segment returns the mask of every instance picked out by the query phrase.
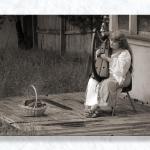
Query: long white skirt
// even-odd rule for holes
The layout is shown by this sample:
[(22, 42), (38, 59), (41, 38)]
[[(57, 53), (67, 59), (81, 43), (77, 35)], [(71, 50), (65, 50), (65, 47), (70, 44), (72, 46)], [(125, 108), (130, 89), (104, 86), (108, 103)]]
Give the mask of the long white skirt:
[(97, 105), (101, 108), (106, 109), (106, 110), (111, 108), (114, 107), (114, 106), (116, 102), (118, 92), (120, 92), (120, 90), (118, 90), (118, 85), (117, 81), (112, 78), (109, 78), (105, 80), (100, 83), (94, 79), (92, 78), (90, 78), (88, 83), (86, 91), (86, 95), (85, 106), (92, 106), (90, 107)]

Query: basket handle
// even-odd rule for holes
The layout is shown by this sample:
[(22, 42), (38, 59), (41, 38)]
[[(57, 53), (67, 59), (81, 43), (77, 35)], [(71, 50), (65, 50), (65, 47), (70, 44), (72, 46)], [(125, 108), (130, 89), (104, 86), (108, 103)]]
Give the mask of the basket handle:
[[(34, 85), (30, 85), (29, 87), (31, 87), (33, 90), (35, 94), (35, 99), (36, 99), (34, 107), (34, 110), (37, 105), (37, 91)], [(29, 96), (29, 89), (28, 90), (28, 98)]]

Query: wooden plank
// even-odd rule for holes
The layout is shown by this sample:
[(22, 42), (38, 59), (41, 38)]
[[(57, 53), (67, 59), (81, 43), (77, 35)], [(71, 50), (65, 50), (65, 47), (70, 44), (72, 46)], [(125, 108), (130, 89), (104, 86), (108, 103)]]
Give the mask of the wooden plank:
[[(57, 134), (70, 135), (70, 134), (73, 135), (77, 133), (79, 133), (80, 135), (84, 134), (82, 135), (86, 134), (85, 135), (89, 134), (89, 135), (94, 132), (100, 133), (100, 136), (103, 132), (104, 134), (102, 135), (107, 135), (108, 132), (110, 136), (113, 132), (113, 135), (117, 130), (117, 133), (121, 134), (119, 133), (123, 132), (121, 133), (126, 133), (122, 130), (128, 131), (128, 133), (130, 133), (130, 136), (132, 132), (131, 132), (134, 128), (134, 125), (136, 124), (128, 124), (127, 126), (123, 125), (124, 126), (119, 125), (115, 126), (107, 126), (109, 127), (105, 126), (103, 127), (99, 126), (101, 127), (90, 126), (89, 128), (85, 127), (81, 128), (83, 127), (79, 127), (77, 128), (76, 126), (76, 129), (70, 128), (69, 130), (66, 126), (66, 131), (65, 129), (61, 132), (62, 131), (56, 132), (55, 133)], [(139, 127), (142, 131), (144, 127), (145, 128), (146, 125), (143, 123), (144, 126), (142, 128), (141, 126)], [(136, 130), (137, 126), (137, 124), (135, 128)], [(149, 127), (149, 124), (148, 125)]]
[[(49, 101), (51, 100), (55, 103), (47, 103), (48, 107), (47, 111), (46, 116), (40, 117), (23, 117), (22, 112), (18, 105), (20, 103), (22, 103), (23, 98), (25, 101), (25, 97), (6, 98), (6, 99), (0, 101), (0, 105), (1, 119), (16, 127), (17, 128), (26, 132), (30, 131), (39, 132), (35, 134), (48, 135), (86, 135), (103, 134), (110, 135), (110, 133), (115, 134), (121, 135), (125, 134), (135, 134), (136, 131), (142, 134), (142, 130), (144, 130), (144, 125), (147, 129), (150, 124), (150, 117), (149, 113), (150, 111), (150, 107), (146, 107), (136, 103), (138, 107), (139, 113), (132, 115), (132, 110), (129, 104), (129, 101), (125, 99), (118, 102), (117, 112), (117, 116), (113, 117), (101, 117), (93, 119), (89, 118), (85, 118), (83, 114), (84, 110), (83, 111), (84, 106), (80, 97), (84, 98), (84, 93), (64, 93), (66, 94), (51, 95), (47, 96), (42, 96), (39, 98), (45, 98)], [(65, 109), (57, 106), (62, 105), (72, 109)], [(149, 134), (145, 131), (143, 131), (143, 134)]]
[[(72, 110), (74, 106), (75, 107), (81, 108), (83, 106), (81, 102), (80, 104), (77, 96), (75, 95), (69, 95), (65, 94), (67, 95), (62, 94), (57, 97), (57, 102), (58, 100), (61, 104), (61, 102), (69, 106), (72, 106), (73, 104)], [(80, 100), (82, 98), (80, 97), (79, 97)], [(55, 98), (54, 100), (56, 100)]]
[(41, 29), (43, 28), (39, 29), (38, 28), (37, 33), (42, 34), (52, 34), (57, 35), (55, 34), (59, 35), (60, 34), (60, 30), (56, 29), (57, 30), (53, 29)]
[[(37, 125), (41, 125), (50, 126), (68, 124), (68, 127), (75, 124), (77, 125), (78, 123), (79, 125), (83, 124), (87, 125), (84, 127), (93, 127), (91, 126), (98, 127), (96, 126), (101, 127), (107, 127), (123, 125), (128, 125), (128, 123), (131, 124), (137, 124), (148, 123), (149, 125), (150, 121), (146, 119), (148, 119), (149, 118), (150, 118), (150, 117), (144, 117), (142, 117), (146, 115), (145, 114), (141, 116), (140, 115), (135, 117), (130, 115), (131, 116), (121, 117), (102, 117), (95, 119), (80, 118), (69, 120), (65, 119), (67, 120), (52, 121), (42, 122), (34, 122), (31, 124)], [(143, 118), (140, 118), (141, 117)]]
[[(57, 96), (58, 100), (63, 100), (61, 98), (61, 96)], [(54, 95), (53, 96), (53, 97), (56, 101), (56, 96)], [(70, 93), (70, 97), (71, 95), (70, 100), (71, 98), (72, 97), (73, 97)], [(64, 101), (62, 101), (62, 106), (64, 102)], [(77, 99), (73, 99), (73, 101), (75, 100)], [(11, 105), (13, 106), (13, 102)], [(126, 107), (124, 104), (122, 105)], [(120, 106), (118, 107), (122, 109)], [(68, 97), (69, 93), (68, 96), (66, 93), (68, 99)], [(149, 109), (148, 107), (147, 110)], [(64, 95), (62, 96), (64, 97)], [(77, 96), (73, 96), (75, 97)], [(62, 98), (64, 99), (66, 98)], [(59, 102), (60, 101), (58, 101), (58, 102)], [(66, 102), (67, 101), (65, 101), (65, 102)], [(122, 102), (123, 102), (123, 101), (122, 100)], [(10, 103), (11, 103), (11, 102), (10, 101)], [(14, 106), (15, 108), (15, 105)], [(69, 104), (69, 106), (70, 106), (70, 105)]]
[[(76, 101), (83, 102), (85, 99), (85, 95), (84, 97), (85, 93), (83, 92), (77, 92), (75, 93), (68, 93), (60, 94), (61, 97), (61, 94), (64, 98), (68, 99), (72, 99)], [(52, 96), (51, 94), (50, 97)], [(55, 95), (54, 94), (54, 96), (55, 96)]]
[[(118, 101), (118, 106), (116, 110), (116, 111), (120, 112), (119, 111), (123, 113), (126, 111), (128, 111), (132, 112), (132, 108), (129, 102), (129, 100), (120, 99), (120, 101)], [(80, 100), (81, 98), (81, 97), (78, 93), (78, 99), (77, 97), (77, 93), (76, 95), (66, 94), (65, 97), (62, 96), (64, 100), (71, 99), (72, 99), (72, 101)], [(139, 108), (137, 110), (141, 112), (144, 112), (146, 109), (146, 111), (150, 111), (150, 107), (144, 106), (145, 107), (141, 107), (141, 105), (135, 103), (136, 108)], [(66, 102), (67, 101), (63, 102), (66, 103)], [(83, 106), (83, 101), (82, 104)], [(83, 95), (82, 93), (81, 95)]]
[(24, 120), (16, 115), (16, 114), (13, 113), (12, 109), (7, 106), (8, 105), (1, 104), (0, 111), (0, 119), (5, 122), (9, 124), (10, 124), (16, 128), (19, 128), (20, 129), (17, 123), (16, 125), (16, 122), (24, 122)]
[[(36, 124), (32, 125), (31, 124), (31, 129), (28, 125), (28, 129), (29, 127), (31, 131), (33, 130), (33, 126), (35, 127), (34, 130), (38, 130), (42, 129), (43, 131), (41, 132), (44, 132), (44, 128), (46, 130), (47, 128), (47, 131), (48, 129), (47, 134), (49, 130), (49, 133), (50, 134), (57, 134), (61, 135), (62, 134), (67, 134), (65, 135), (70, 134), (76, 133), (83, 134), (81, 133), (87, 134), (85, 133), (96, 131), (97, 133), (97, 129), (100, 133), (100, 131), (109, 130), (116, 130), (116, 129), (118, 130), (121, 125), (117, 121), (116, 123), (116, 118), (114, 122), (117, 124), (116, 127), (116, 128), (114, 128), (115, 126), (111, 123), (110, 125), (109, 122), (107, 122), (109, 119), (107, 121), (107, 117), (102, 119), (106, 119), (107, 125), (108, 123), (109, 125), (109, 126), (104, 124), (101, 121), (97, 122), (96, 121), (92, 122), (92, 125), (91, 123), (89, 127), (87, 130), (87, 126), (82, 128), (78, 128), (76, 127), (75, 129), (71, 127), (69, 130), (69, 126), (67, 126), (63, 128), (60, 128), (56, 126), (58, 125), (51, 124), (49, 129), (49, 126), (43, 127), (36, 126)], [(134, 122), (128, 122), (125, 118), (126, 125), (123, 122), (123, 127), (121, 127), (121, 131), (125, 128), (127, 128), (127, 129), (132, 125), (134, 127), (136, 122), (137, 124), (139, 120), (141, 124), (145, 126), (144, 123), (144, 119), (145, 119), (145, 120), (148, 119), (147, 115), (146, 117), (146, 119), (145, 118), (144, 117), (143, 121), (142, 122), (139, 116), (137, 117), (140, 119), (137, 121), (135, 122), (133, 121), (138, 119), (132, 118), (134, 119), (130, 119)], [(58, 128), (60, 129), (58, 132)], [(121, 121), (119, 120), (118, 120), (119, 122)], [(150, 122), (147, 123), (150, 124)], [(53, 127), (53, 128), (51, 127), (52, 125)], [(119, 130), (118, 133), (120, 133)], [(127, 125), (127, 127), (125, 126)], [(94, 130), (93, 128), (94, 126)]]
[(58, 96), (54, 98), (53, 97), (53, 101), (52, 98), (47, 99), (47, 102), (51, 102), (52, 104), (52, 101), (54, 105), (56, 102), (57, 106), (59, 106), (60, 104), (61, 108), (68, 110), (77, 112), (75, 113), (82, 116), (83, 116), (83, 112), (84, 106), (79, 103), (73, 99), (71, 98), (73, 97), (69, 97), (65, 95), (60, 95)]
[[(143, 115), (133, 116), (118, 118), (120, 117), (102, 117), (96, 120), (91, 120), (87, 121), (83, 120), (79, 122), (74, 122), (70, 122), (70, 126), (68, 122), (54, 123), (48, 122), (45, 124), (43, 123), (41, 122), (34, 124), (31, 125), (35, 127), (35, 129), (40, 129), (44, 130), (42, 131), (43, 133), (45, 129), (51, 131), (51, 135), (53, 133), (60, 134), (64, 133), (63, 134), (84, 133), (92, 132), (97, 131), (101, 132), (105, 131), (109, 131), (118, 130), (118, 132), (122, 130), (129, 130), (129, 128), (136, 128), (140, 126), (150, 126), (150, 122), (149, 120), (150, 116), (149, 114), (145, 114)], [(45, 126), (43, 127), (39, 127), (43, 124)], [(57, 127), (59, 126), (63, 127), (62, 128)], [(53, 128), (51, 128), (52, 126)], [(59, 128), (59, 130), (57, 129)], [(49, 131), (45, 131), (47, 132)], [(79, 123), (79, 126), (78, 124)], [(49, 128), (50, 126), (50, 129)], [(52, 129), (52, 132), (51, 130)]]
[[(53, 114), (54, 115), (56, 113), (61, 112), (59, 108), (59, 110), (51, 106), (49, 107), (48, 105), (46, 113), (48, 116), (42, 117), (23, 117), (21, 108), (19, 108), (18, 104), (20, 103), (13, 103), (16, 101), (9, 101), (9, 105), (6, 105), (5, 109), (4, 109), (0, 111), (6, 112), (4, 111), (10, 110), (9, 114), (10, 113), (13, 113), (15, 115), (23, 118), (25, 122), (36, 121), (45, 121), (43, 120), (47, 121), (49, 119), (54, 120)], [(5, 104), (1, 104), (2, 108), (4, 108), (4, 105), (5, 106)]]
[(67, 32), (66, 30), (64, 34), (69, 35), (79, 35), (77, 34), (81, 35), (85, 34), (89, 34), (94, 33), (90, 30), (89, 30), (85, 32), (84, 33), (78, 30), (68, 30)]
[(65, 28), (65, 21), (63, 16), (61, 16), (60, 27), (60, 55), (64, 55), (66, 46), (66, 37), (64, 33), (65, 31), (64, 32)]
[[(13, 104), (14, 102), (10, 105), (13, 106), (13, 108), (15, 108), (15, 104), (14, 107)], [(61, 99), (59, 95), (58, 97), (59, 101)], [(52, 110), (49, 111), (54, 111), (55, 112), (53, 108)], [(55, 97), (55, 96), (53, 98), (57, 99)], [(63, 101), (62, 104), (63, 105), (64, 102)], [(52, 108), (51, 106), (50, 108)], [(66, 103), (66, 100), (65, 102)], [(10, 103), (11, 103), (11, 102), (10, 101)], [(70, 105), (69, 104), (69, 106), (70, 106)], [(56, 112), (57, 112), (57, 111), (56, 110)]]
[[(133, 128), (133, 126), (129, 127), (131, 126), (126, 127), (114, 128), (112, 129), (102, 128), (102, 130), (99, 130), (99, 127), (98, 129), (94, 129), (94, 130), (90, 128), (89, 130), (82, 131), (68, 132), (64, 133), (66, 132), (61, 133), (63, 135), (106, 135), (104, 136), (109, 135), (109, 136), (112, 135), (134, 135), (134, 133), (138, 132), (142, 135), (145, 135), (145, 132), (143, 132), (145, 129), (146, 126), (148, 129), (147, 131), (150, 131), (149, 128), (150, 126), (143, 125), (145, 126), (140, 126)], [(56, 135), (60, 135), (60, 133), (58, 133), (57, 131)]]
[[(150, 131), (149, 128), (150, 126), (148, 126), (144, 125), (144, 126), (141, 127), (141, 126), (134, 128), (129, 129), (131, 128), (124, 129), (126, 128), (122, 129), (122, 127), (120, 130), (116, 130), (116, 129), (112, 131), (108, 130), (107, 132), (107, 130), (101, 131), (97, 130), (89, 132), (83, 132), (67, 133), (62, 133), (61, 135), (67, 135), (82, 136), (86, 136), (84, 135), (89, 136), (89, 135), (92, 136), (133, 136), (137, 135), (141, 136), (150, 135)], [(54, 135), (58, 135), (60, 134), (52, 134)]]
[[(43, 117), (34, 117), (36, 118), (32, 117), (24, 117), (22, 116), (23, 117), (25, 122), (30, 122), (31, 120), (31, 122), (35, 121), (33, 122), (38, 121), (46, 121), (51, 118), (51, 120), (55, 120), (65, 118), (63, 117), (69, 118), (67, 117), (72, 118), (80, 117), (79, 116), (80, 114), (79, 113), (69, 112), (66, 110), (60, 109), (62, 108), (57, 108), (52, 105), (48, 104), (48, 107), (46, 112), (47, 116)], [(21, 117), (22, 113), (20, 108), (20, 111), (17, 110), (19, 110), (19, 106), (17, 109), (14, 110), (16, 111), (13, 111), (14, 114), (19, 116)], [(15, 106), (13, 101), (12, 103), (10, 102), (11, 105), (7, 107), (9, 108), (9, 107), (13, 109)], [(56, 98), (59, 100), (60, 100), (60, 97)], [(70, 116), (73, 114), (74, 114), (74, 116)], [(12, 107), (12, 106), (14, 105), (14, 107)], [(63, 107), (63, 102), (62, 105)]]
[(112, 125), (106, 126), (96, 126), (98, 127), (92, 126), (94, 125), (88, 127), (83, 125), (77, 126), (76, 124), (76, 127), (70, 127), (67, 125), (63, 125), (63, 127), (62, 128), (57, 126), (50, 126), (50, 129), (49, 126), (42, 126), (44, 127), (39, 126), (39, 128), (37, 127), (36, 129), (42, 129), (41, 131), (39, 130), (37, 133), (37, 134), (42, 135), (75, 135), (95, 135), (95, 133), (97, 133), (96, 135), (126, 135), (124, 134), (132, 135), (138, 131), (138, 132), (142, 133), (144, 133), (140, 135), (144, 135), (145, 128), (146, 126), (148, 130), (145, 131), (150, 133), (150, 123), (144, 122), (143, 121), (141, 125), (141, 123), (137, 124), (132, 123), (134, 124), (127, 123), (127, 124), (116, 125), (110, 126)]

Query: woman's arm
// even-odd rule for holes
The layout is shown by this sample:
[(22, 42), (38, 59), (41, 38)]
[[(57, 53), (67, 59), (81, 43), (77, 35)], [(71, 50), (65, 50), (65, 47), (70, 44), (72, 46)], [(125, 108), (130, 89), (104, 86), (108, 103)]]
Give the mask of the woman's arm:
[(131, 63), (131, 58), (130, 53), (126, 50), (124, 50), (124, 52), (123, 50), (119, 56), (116, 61), (116, 65), (114, 69), (114, 72), (117, 76), (119, 83), (118, 81), (119, 85), (123, 85), (123, 84), (125, 80), (126, 75), (129, 70)]
[(111, 60), (111, 58), (106, 56), (105, 54), (101, 54), (100, 57), (104, 60), (108, 62), (112, 61)]
[(101, 49), (98, 49), (96, 52), (96, 60), (99, 56), (100, 57), (104, 60), (108, 62), (112, 61), (111, 60), (111, 58), (106, 56), (105, 54), (101, 53)]

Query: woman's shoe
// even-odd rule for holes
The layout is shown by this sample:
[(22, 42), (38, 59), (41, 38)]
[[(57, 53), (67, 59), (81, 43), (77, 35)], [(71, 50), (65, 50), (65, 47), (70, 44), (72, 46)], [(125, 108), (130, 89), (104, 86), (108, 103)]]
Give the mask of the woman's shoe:
[(91, 108), (92, 107), (86, 107), (84, 114), (85, 114), (85, 117), (90, 118), (91, 118), (92, 113)]
[(91, 108), (86, 108), (85, 112), (85, 116), (88, 118), (95, 118), (99, 116), (100, 108), (98, 105), (94, 105), (94, 106), (89, 107)]
[(100, 111), (96, 110), (95, 111), (91, 116), (91, 118), (95, 118), (100, 116)]
[(91, 106), (91, 111), (93, 114), (96, 110), (100, 110), (98, 109), (100, 108), (98, 104), (97, 104), (93, 106)]

